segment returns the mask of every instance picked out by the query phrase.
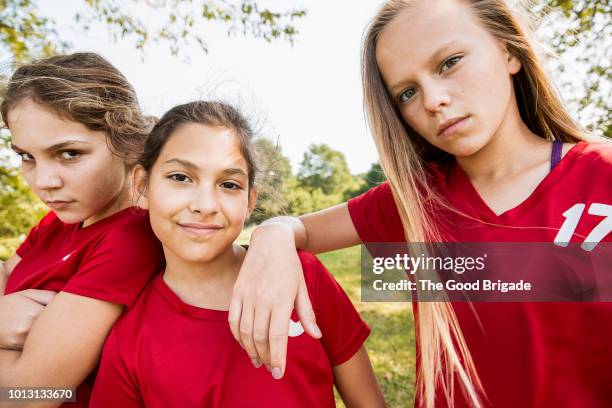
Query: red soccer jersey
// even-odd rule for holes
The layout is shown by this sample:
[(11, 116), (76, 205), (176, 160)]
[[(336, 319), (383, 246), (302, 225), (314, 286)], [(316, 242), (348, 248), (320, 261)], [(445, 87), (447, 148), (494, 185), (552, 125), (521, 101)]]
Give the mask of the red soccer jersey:
[(228, 312), (200, 308), (184, 303), (165, 283), (161, 274), (149, 285), (135, 306), (114, 327), (106, 342), (91, 402), (92, 407), (208, 407), (334, 407), (332, 367), (341, 364), (351, 358), (371, 332), (354, 308), (350, 300), (323, 265), (311, 254), (300, 251), (299, 255), (309, 293), (323, 336), (321, 340), (317, 340), (304, 333), (294, 310), (288, 342), (286, 371), (282, 380), (274, 380), (265, 367), (254, 369), (246, 353), (232, 336), (228, 323)]
[[(16, 252), (22, 258), (10, 275), (6, 286), (5, 295), (27, 289), (40, 289), (66, 292), (119, 304), (129, 307), (133, 305), (137, 298), (152, 276), (159, 270), (163, 260), (163, 251), (150, 226), (147, 211), (132, 207), (118, 212), (85, 228), (80, 228), (79, 224), (66, 224), (60, 221), (54, 212), (50, 212), (30, 232), (26, 239)], [(65, 403), (66, 406), (87, 406), (93, 383), (91, 375), (77, 390), (77, 403)]]
[[(476, 303), (472, 304), (482, 324), (481, 328), (468, 304), (458, 302), (453, 305), (464, 336), (492, 407), (612, 407), (612, 303)], [(583, 242), (593, 229), (612, 219), (612, 144), (589, 144), (582, 142), (574, 146), (525, 201), (500, 215), (496, 215), (479, 196), (467, 176), (455, 162), (437, 172), (432, 179), (444, 198), (469, 217), (445, 211), (441, 228), (445, 242), (551, 242), (570, 231), (571, 242)], [(401, 242), (405, 237), (389, 183), (385, 183), (348, 202), (349, 212), (362, 242)], [(469, 406), (458, 391), (456, 406)], [(601, 242), (611, 242), (610, 224)], [(578, 221), (573, 232), (563, 225)], [(436, 403), (445, 406), (441, 392)]]

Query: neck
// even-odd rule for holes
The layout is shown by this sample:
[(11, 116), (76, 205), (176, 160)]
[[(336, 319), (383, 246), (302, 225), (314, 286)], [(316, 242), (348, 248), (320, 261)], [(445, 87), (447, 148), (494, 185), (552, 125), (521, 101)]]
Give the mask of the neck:
[(109, 201), (100, 211), (83, 221), (81, 227), (84, 228), (112, 215), (128, 207), (132, 206), (132, 198), (130, 184), (126, 182), (118, 194)]
[(485, 146), (470, 156), (456, 157), (458, 163), (471, 180), (485, 179), (493, 181), (522, 171), (528, 168), (541, 164), (543, 159), (548, 160), (548, 155), (542, 153), (550, 151), (550, 142), (533, 133), (522, 120), (516, 103), (511, 103), (502, 122), (495, 133)]
[(245, 249), (237, 245), (230, 245), (220, 254), (207, 262), (193, 262), (181, 258), (164, 246), (164, 251), (166, 259), (166, 269), (163, 277), (166, 284), (186, 303), (199, 307), (217, 310), (228, 310), (234, 284), (246, 253)]

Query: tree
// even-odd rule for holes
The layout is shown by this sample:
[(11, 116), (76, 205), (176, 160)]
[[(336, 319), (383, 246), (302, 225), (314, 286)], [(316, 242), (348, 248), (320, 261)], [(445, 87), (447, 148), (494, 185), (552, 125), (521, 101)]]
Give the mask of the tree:
[(313, 192), (319, 188), (324, 195), (335, 195), (342, 198), (344, 193), (357, 187), (357, 183), (351, 174), (343, 153), (332, 149), (328, 145), (324, 144), (317, 145), (312, 144), (304, 154), (298, 174), (299, 184), (308, 191)]
[[(195, 43), (206, 53), (208, 46), (205, 35), (198, 27), (204, 27), (216, 22), (228, 27), (228, 33), (239, 32), (269, 41), (282, 38), (292, 41), (298, 32), (293, 22), (307, 14), (304, 9), (284, 10), (280, 11), (260, 6), (256, 0), (237, 0), (233, 2), (225, 0), (155, 0), (149, 1), (83, 0), (88, 10), (84, 13), (75, 13), (72, 17), (78, 26), (87, 31), (94, 22), (103, 23), (115, 39), (134, 39), (137, 49), (143, 50), (152, 43), (167, 43), (172, 54), (180, 54), (180, 47)], [(56, 22), (39, 14), (37, 0), (0, 0), (0, 46), (11, 54), (15, 61), (26, 61), (35, 57), (46, 56), (58, 51), (67, 51), (71, 45), (60, 39), (56, 27)], [(134, 10), (135, 5), (154, 11), (162, 23), (152, 26), (138, 17)]]
[[(539, 0), (534, 10), (546, 23), (540, 31), (551, 48), (560, 56), (567, 53), (575, 56), (569, 64), (583, 67), (585, 72), (578, 81), (570, 77), (563, 80), (561, 86), (573, 112), (588, 129), (599, 132), (607, 137), (612, 137), (612, 118), (609, 113), (612, 109), (612, 62), (610, 55), (612, 48), (612, 3), (608, 0)], [(552, 63), (552, 70), (561, 75), (568, 67), (558, 59)]]
[(360, 179), (360, 184), (358, 188), (349, 192), (347, 198), (351, 198), (359, 195), (364, 193), (370, 189), (380, 184), (386, 180), (386, 177), (379, 162), (372, 163), (372, 164), (369, 170), (365, 173), (358, 175), (357, 178)]
[(287, 181), (292, 177), (290, 160), (283, 155), (280, 147), (268, 139), (260, 138), (254, 142), (258, 158), (258, 175), (256, 180), (259, 192), (257, 205), (252, 215), (249, 220), (250, 223), (259, 223), (268, 218), (278, 215), (285, 214)]

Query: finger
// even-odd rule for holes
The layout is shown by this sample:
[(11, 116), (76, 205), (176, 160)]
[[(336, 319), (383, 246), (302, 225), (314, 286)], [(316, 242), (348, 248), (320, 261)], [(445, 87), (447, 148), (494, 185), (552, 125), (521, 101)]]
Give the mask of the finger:
[(255, 347), (253, 336), (253, 329), (254, 315), (253, 308), (243, 303), (243, 307), (240, 322), (240, 335), (242, 343), (254, 366), (258, 369), (261, 365), (261, 360), (259, 356)]
[(253, 337), (256, 350), (263, 364), (270, 365), (269, 340), (269, 332), (271, 312), (267, 309), (257, 308), (255, 314), (253, 332)]
[(244, 347), (241, 339), (240, 330), (240, 320), (242, 312), (242, 302), (238, 295), (234, 294), (231, 299), (229, 311), (228, 316), (228, 320), (233, 337), (237, 340), (243, 349)]
[(57, 293), (57, 292), (46, 290), (28, 289), (23, 291), (17, 292), (26, 297), (43, 306), (47, 305), (53, 300)]
[(272, 377), (279, 380), (284, 375), (286, 366), (286, 358), (289, 326), (289, 322), (291, 315), (292, 308), (286, 308), (285, 310), (273, 311), (272, 312), (270, 323), (270, 332), (269, 336), (270, 346), (270, 364), (272, 368)]
[(303, 279), (298, 289), (295, 308), (296, 308), (296, 312), (305, 331), (312, 337), (317, 339), (323, 336), (320, 329), (316, 323), (316, 318), (308, 293), (306, 285)]

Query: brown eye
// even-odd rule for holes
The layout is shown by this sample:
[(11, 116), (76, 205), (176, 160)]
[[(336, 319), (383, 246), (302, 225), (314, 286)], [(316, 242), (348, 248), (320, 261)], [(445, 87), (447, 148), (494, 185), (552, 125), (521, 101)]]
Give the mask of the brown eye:
[(176, 173), (168, 176), (167, 178), (173, 181), (180, 183), (186, 183), (191, 181), (191, 180), (187, 175), (180, 173)]
[(82, 154), (81, 152), (74, 150), (65, 150), (60, 153), (61, 158), (65, 160), (73, 160), (81, 156)]
[(23, 162), (33, 162), (34, 160), (33, 156), (28, 153), (18, 153), (18, 155), (22, 161)]
[(241, 186), (233, 182), (224, 182), (220, 185), (224, 188), (235, 190), (237, 190), (241, 189)]

